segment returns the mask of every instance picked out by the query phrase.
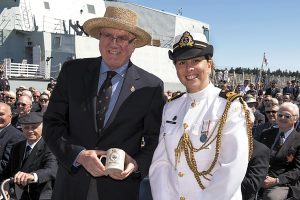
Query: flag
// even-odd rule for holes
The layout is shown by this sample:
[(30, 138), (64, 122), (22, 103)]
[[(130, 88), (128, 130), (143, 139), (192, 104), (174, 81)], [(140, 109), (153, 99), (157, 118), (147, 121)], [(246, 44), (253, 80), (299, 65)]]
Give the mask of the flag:
[(268, 65), (268, 61), (266, 57), (265, 52), (263, 58), (263, 63), (267, 66)]

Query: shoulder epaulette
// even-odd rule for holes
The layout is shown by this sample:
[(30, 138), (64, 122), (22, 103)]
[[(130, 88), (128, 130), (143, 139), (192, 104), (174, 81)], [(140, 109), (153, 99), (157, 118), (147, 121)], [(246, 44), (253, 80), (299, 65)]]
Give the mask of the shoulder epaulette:
[(225, 91), (221, 91), (219, 94), (219, 96), (227, 100), (227, 101), (231, 101), (231, 102), (240, 97), (241, 97), (243, 96), (234, 92), (228, 91), (223, 92)]
[(179, 98), (184, 94), (186, 93), (184, 92), (181, 93), (181, 94), (174, 97), (173, 97), (166, 102), (170, 102), (178, 98)]

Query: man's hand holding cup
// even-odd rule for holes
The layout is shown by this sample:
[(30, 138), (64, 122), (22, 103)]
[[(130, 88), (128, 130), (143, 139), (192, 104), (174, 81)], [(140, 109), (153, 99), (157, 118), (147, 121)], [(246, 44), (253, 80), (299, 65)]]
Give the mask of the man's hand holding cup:
[(108, 149), (106, 155), (102, 155), (100, 158), (101, 161), (104, 157), (106, 158), (105, 167), (105, 174), (110, 176), (112, 178), (118, 180), (122, 180), (128, 177), (132, 172), (137, 171), (138, 167), (136, 161), (124, 151), (122, 149), (114, 148), (110, 148), (112, 149)]

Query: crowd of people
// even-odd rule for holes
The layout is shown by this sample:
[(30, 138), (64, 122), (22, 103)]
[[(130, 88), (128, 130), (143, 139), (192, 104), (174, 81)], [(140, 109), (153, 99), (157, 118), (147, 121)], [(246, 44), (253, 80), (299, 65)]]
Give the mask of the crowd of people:
[[(215, 200), (273, 200), (300, 199), (300, 132), (299, 113), (300, 99), (298, 81), (288, 81), (286, 87), (278, 88), (275, 81), (266, 89), (247, 80), (235, 87), (229, 86), (225, 83), (214, 85), (210, 79), (214, 67), (213, 56), (214, 50), (204, 34), (185, 31), (174, 38), (173, 48), (169, 52), (169, 57), (173, 62), (179, 79), (187, 91), (163, 91), (163, 82), (157, 77), (133, 64), (130, 58), (135, 49), (147, 45), (151, 39), (149, 33), (137, 26), (137, 16), (132, 10), (116, 7), (107, 7), (104, 17), (94, 18), (86, 21), (83, 26), (86, 33), (99, 40), (99, 49), (102, 57), (72, 60), (64, 63), (56, 83), (53, 79), (45, 91), (37, 91), (33, 86), (27, 89), (22, 85), (14, 91), (10, 91), (8, 82), (3, 81), (0, 100), (0, 181), (13, 177), (12, 183), (5, 194), (12, 199), (33, 200), (37, 199), (112, 200), (151, 200), (192, 200), (196, 199)], [(107, 173), (105, 164), (99, 158), (107, 153), (110, 148), (119, 148), (125, 152), (124, 170)], [(110, 159), (117, 159), (118, 154)]]

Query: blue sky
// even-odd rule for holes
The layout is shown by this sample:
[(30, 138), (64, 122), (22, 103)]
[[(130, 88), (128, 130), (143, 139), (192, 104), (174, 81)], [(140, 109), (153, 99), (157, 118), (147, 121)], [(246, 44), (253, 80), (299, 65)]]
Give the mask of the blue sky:
[(261, 66), (264, 52), (266, 52), (266, 56), (268, 60), (268, 67), (272, 71), (278, 69), (295, 71), (300, 69), (300, 0), (250, 0), (246, 1), (240, 0), (128, 0), (128, 2), (134, 3), (149, 7), (174, 13), (181, 7), (183, 16), (202, 21), (210, 25), (210, 41), (215, 47), (214, 59), (218, 68), (231, 67), (247, 67), (252, 68)]

